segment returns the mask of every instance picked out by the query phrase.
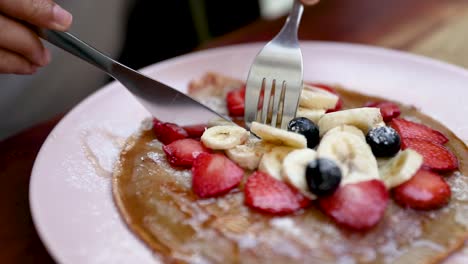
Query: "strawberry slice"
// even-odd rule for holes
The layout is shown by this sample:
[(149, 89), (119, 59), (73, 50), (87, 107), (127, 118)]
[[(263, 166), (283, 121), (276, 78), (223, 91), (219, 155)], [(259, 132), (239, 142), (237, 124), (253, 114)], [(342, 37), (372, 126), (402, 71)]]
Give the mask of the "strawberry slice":
[(245, 87), (241, 87), (243, 88), (236, 89), (231, 91), (227, 93), (226, 97), (226, 101), (228, 110), (230, 116), (235, 117), (240, 117), (244, 116), (245, 104)]
[(201, 137), (206, 129), (207, 129), (207, 125), (205, 124), (200, 124), (196, 125), (184, 126), (183, 129), (187, 132), (189, 137), (191, 138), (195, 138), (197, 139)]
[(221, 154), (200, 153), (194, 160), (192, 170), (192, 184), (193, 190), (200, 198), (214, 197), (226, 193), (238, 185), (243, 177), (244, 173), (243, 169), (239, 167), (225, 156)]
[(320, 208), (338, 224), (345, 227), (355, 230), (364, 230), (369, 229), (377, 224), (383, 216), (389, 200), (389, 195), (383, 182), (379, 180), (370, 180), (351, 184), (347, 184), (340, 187), (331, 195), (320, 198), (319, 203)]
[(187, 132), (181, 127), (175, 124), (162, 122), (154, 118), (153, 123), (153, 130), (156, 136), (162, 143), (166, 145), (172, 143), (173, 141), (181, 139), (186, 138), (189, 136)]
[(310, 200), (299, 192), (299, 191), (283, 182), (276, 179), (265, 173), (257, 171), (250, 176), (247, 181), (245, 187), (245, 204), (252, 208), (259, 210), (265, 213), (279, 214), (280, 215), (292, 213), (299, 209), (306, 207), (310, 204)]
[(380, 102), (368, 102), (363, 106), (368, 107), (375, 107), (380, 108), (380, 111), (384, 121), (387, 122), (391, 121), (394, 118), (398, 117), (401, 113), (401, 111), (398, 105), (392, 102), (384, 101)]
[(192, 167), (194, 161), (197, 156), (201, 153), (209, 153), (208, 149), (202, 145), (202, 143), (196, 140), (186, 138), (188, 139), (182, 139), (174, 141), (167, 145), (163, 146), (163, 151), (165, 152), (167, 159), (171, 165), (175, 166), (186, 167)]
[(422, 210), (428, 210), (440, 208), (449, 202), (451, 195), (451, 191), (449, 186), (441, 176), (433, 172), (420, 169), (410, 180), (394, 188), (393, 191), (394, 200), (401, 206)]
[(335, 108), (327, 110), (327, 113), (333, 112), (341, 110), (343, 105), (343, 101), (342, 99), (336, 90), (332, 87), (324, 84), (316, 83), (309, 84), (315, 87), (320, 88), (327, 91), (332, 93), (338, 96), (339, 98), (336, 105), (335, 104)]
[(413, 122), (405, 119), (399, 118), (395, 118), (390, 122), (390, 126), (398, 132), (402, 139), (409, 138), (414, 138), (418, 139), (425, 140), (441, 144), (445, 144), (449, 140), (446, 136), (440, 132), (422, 124)]
[(402, 149), (410, 148), (414, 150), (423, 156), (423, 166), (427, 168), (439, 171), (450, 171), (458, 168), (458, 160), (456, 156), (449, 150), (441, 144), (435, 143), (429, 141), (418, 139), (404, 138), (402, 141)]

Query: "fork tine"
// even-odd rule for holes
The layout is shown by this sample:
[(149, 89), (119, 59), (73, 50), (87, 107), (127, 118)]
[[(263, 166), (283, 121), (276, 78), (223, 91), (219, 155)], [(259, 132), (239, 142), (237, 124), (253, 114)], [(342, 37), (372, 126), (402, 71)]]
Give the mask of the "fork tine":
[(263, 83), (262, 79), (252, 78), (247, 81), (246, 87), (245, 102), (245, 113), (244, 117), (246, 124), (246, 125), (250, 126), (250, 123), (258, 120), (258, 113), (259, 111), (258, 104), (260, 97), (261, 92), (258, 91), (262, 89), (256, 89), (256, 87), (262, 87)]
[[(270, 103), (271, 97), (272, 86), (269, 84), (270, 80), (266, 80), (264, 77), (262, 84), (262, 88), (264, 91), (263, 100), (262, 113), (261, 111), (260, 122), (263, 123), (267, 123), (267, 122), (269, 115), (271, 112), (269, 111), (271, 102)], [(270, 81), (273, 82), (273, 81), (274, 80)]]
[(297, 83), (289, 83), (285, 82), (285, 86), (284, 102), (288, 102), (283, 105), (283, 116), (281, 124), (282, 129), (283, 128), (287, 128), (289, 121), (295, 117), (296, 112), (299, 102), (299, 97), (297, 92), (294, 91), (301, 90), (302, 88), (301, 84)]
[(282, 96), (284, 84), (284, 81), (278, 82), (274, 79), (273, 85), (274, 101), (273, 99), (272, 115), (271, 126), (276, 127), (278, 127), (278, 121), (281, 120), (282, 110), (281, 108), (280, 110), (280, 103), (282, 106)]

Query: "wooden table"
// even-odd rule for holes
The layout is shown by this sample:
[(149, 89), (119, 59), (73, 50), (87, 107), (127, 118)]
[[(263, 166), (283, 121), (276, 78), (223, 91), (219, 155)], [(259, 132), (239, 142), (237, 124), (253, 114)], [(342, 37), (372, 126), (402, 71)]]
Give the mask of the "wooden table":
[[(395, 0), (387, 1), (365, 0), (323, 0), (319, 5), (307, 8), (304, 13), (299, 35), (302, 40), (325, 40), (369, 44), (403, 50), (439, 59), (468, 68), (468, 0)], [(49, 133), (61, 118), (61, 116), (31, 128), (0, 143), (0, 263), (53, 263), (52, 259), (42, 244), (34, 228), (29, 209), (28, 196), (29, 180), (32, 166), (40, 147)], [(283, 24), (284, 18), (272, 21), (260, 20), (246, 27), (204, 44), (199, 49), (203, 49), (232, 44), (257, 41), (266, 41), (276, 34)]]

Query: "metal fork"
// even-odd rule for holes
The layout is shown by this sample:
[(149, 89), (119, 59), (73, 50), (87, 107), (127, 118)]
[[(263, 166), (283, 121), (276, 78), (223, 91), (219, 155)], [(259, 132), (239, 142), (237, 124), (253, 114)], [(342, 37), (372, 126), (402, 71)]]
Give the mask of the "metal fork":
[(206, 124), (212, 120), (218, 120), (221, 118), (230, 121), (229, 118), (222, 116), (209, 108), (181, 92), (171, 87), (144, 75), (110, 58), (69, 33), (43, 29), (38, 29), (39, 36), (58, 47), (80, 58), (102, 70), (124, 85), (153, 116), (165, 121), (164, 119), (170, 119), (170, 121), (181, 125), (202, 124)]
[(245, 109), (245, 116), (246, 125), (250, 127), (251, 122), (255, 121), (267, 124), (275, 127), (286, 128), (289, 121), (295, 117), (303, 84), (303, 61), (298, 39), (298, 29), (303, 11), (303, 6), (299, 0), (295, 0), (293, 4), (292, 9), (281, 31), (268, 43), (263, 48), (258, 54), (254, 60), (249, 72), (246, 84)]

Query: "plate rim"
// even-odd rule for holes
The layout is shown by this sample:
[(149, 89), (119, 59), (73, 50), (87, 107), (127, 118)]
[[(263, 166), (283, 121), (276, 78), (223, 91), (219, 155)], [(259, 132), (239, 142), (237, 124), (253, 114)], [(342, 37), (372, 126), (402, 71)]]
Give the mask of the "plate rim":
[[(31, 215), (33, 225), (40, 239), (47, 251), (54, 260), (60, 263), (64, 262), (53, 247), (47, 234), (43, 228), (43, 224), (39, 224), (36, 202), (34, 198), (37, 190), (35, 182), (38, 181), (39, 174), (37, 170), (38, 165), (44, 157), (46, 150), (53, 140), (53, 134), (61, 129), (67, 119), (74, 115), (88, 105), (109, 93), (121, 85), (118, 81), (114, 80), (102, 86), (82, 99), (79, 103), (73, 106), (61, 119), (50, 132), (40, 148), (35, 160), (30, 174), (28, 196), (29, 194), (29, 208)], [(468, 80), (468, 70), (460, 66), (433, 58), (400, 50), (366, 44), (330, 41), (300, 40), (301, 49), (305, 46), (314, 46), (314, 48), (334, 48), (342, 50), (350, 50), (378, 56), (391, 57), (396, 57), (400, 60), (408, 60), (431, 67), (436, 67), (453, 72), (460, 75), (464, 75)], [(234, 44), (194, 51), (184, 54), (146, 66), (137, 71), (147, 76), (149, 72), (159, 70), (171, 65), (176, 64), (185, 60), (196, 59), (199, 57), (213, 56), (217, 53), (222, 53), (228, 50), (233, 50), (258, 48), (259, 52), (266, 42), (254, 42)]]

